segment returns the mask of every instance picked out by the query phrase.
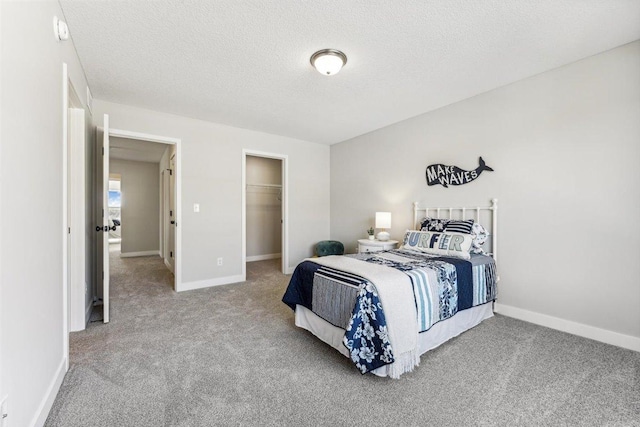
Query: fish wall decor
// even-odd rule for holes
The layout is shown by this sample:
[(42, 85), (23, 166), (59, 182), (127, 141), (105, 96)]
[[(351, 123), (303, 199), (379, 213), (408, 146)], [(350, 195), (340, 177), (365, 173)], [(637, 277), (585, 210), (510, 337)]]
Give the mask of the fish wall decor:
[(450, 185), (462, 185), (473, 181), (478, 178), (483, 171), (494, 171), (491, 167), (487, 166), (484, 160), (480, 156), (479, 161), (479, 165), (476, 169), (469, 171), (464, 170), (456, 166), (449, 166), (441, 164), (433, 164), (426, 167), (426, 178), (428, 186), (431, 186), (439, 184), (446, 188)]

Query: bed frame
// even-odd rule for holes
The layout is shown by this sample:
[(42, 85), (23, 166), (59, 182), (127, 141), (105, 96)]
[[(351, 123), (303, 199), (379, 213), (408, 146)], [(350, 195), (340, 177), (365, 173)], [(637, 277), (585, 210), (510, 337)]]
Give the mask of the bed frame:
[[(497, 266), (497, 258), (498, 248), (497, 241), (498, 229), (497, 225), (498, 203), (498, 199), (491, 199), (491, 206), (479, 207), (420, 207), (419, 202), (414, 202), (414, 207), (413, 224), (414, 228), (418, 229), (420, 220), (425, 217), (430, 216), (429, 212), (436, 212), (435, 218), (443, 218), (464, 220), (467, 219), (474, 219), (488, 229), (491, 248), (490, 256), (491, 254)], [(487, 210), (491, 218), (487, 221), (483, 221), (484, 218), (480, 215)], [(441, 210), (443, 214), (441, 217)]]
[[(439, 346), (454, 337), (470, 329), (485, 320), (493, 316), (493, 304), (483, 304), (457, 313), (452, 317), (435, 324), (427, 331), (418, 334), (417, 349), (420, 355)], [(491, 206), (485, 207), (420, 207), (418, 202), (414, 203), (413, 229), (415, 229), (421, 219), (429, 214), (435, 212), (437, 218), (462, 219), (473, 219), (483, 224), (489, 233), (492, 255), (495, 262), (497, 251), (497, 199), (491, 199)], [(295, 322), (296, 326), (306, 329), (321, 340), (337, 350), (346, 357), (350, 358), (349, 350), (341, 343), (346, 331), (326, 321), (302, 305), (297, 305), (295, 312)], [(389, 375), (389, 366), (385, 365), (370, 372), (376, 375), (383, 376)], [(499, 282), (499, 276), (495, 279)]]

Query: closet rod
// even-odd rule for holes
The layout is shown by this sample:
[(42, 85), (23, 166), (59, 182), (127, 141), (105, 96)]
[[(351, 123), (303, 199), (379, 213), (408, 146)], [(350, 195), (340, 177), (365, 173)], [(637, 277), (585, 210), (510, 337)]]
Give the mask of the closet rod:
[(247, 184), (247, 188), (282, 188), (282, 185), (276, 184)]

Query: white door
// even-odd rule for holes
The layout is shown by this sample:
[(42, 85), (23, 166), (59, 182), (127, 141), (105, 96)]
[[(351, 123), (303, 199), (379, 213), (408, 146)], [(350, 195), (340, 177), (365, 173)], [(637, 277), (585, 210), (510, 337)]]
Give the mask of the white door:
[(103, 319), (104, 323), (109, 323), (109, 232), (110, 228), (108, 208), (109, 159), (109, 117), (105, 113), (101, 140), (99, 133), (97, 140), (98, 141), (96, 153), (96, 188), (97, 192), (96, 215), (96, 230), (98, 234), (97, 242), (96, 269), (98, 276), (97, 281), (98, 285), (98, 297), (101, 297), (103, 302)]
[(169, 215), (168, 217), (169, 221), (168, 238), (169, 262), (171, 271), (175, 273), (175, 229), (177, 225), (176, 223), (175, 185), (175, 154), (170, 157), (170, 168), (168, 192), (169, 194)]

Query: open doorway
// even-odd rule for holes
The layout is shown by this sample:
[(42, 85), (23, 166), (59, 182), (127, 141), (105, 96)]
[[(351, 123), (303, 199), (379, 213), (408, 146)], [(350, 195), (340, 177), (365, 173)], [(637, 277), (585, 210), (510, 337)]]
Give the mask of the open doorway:
[[(97, 147), (95, 171), (96, 180), (96, 231), (99, 236), (96, 253), (96, 281), (97, 285), (95, 311), (101, 314), (103, 323), (108, 323), (111, 315), (110, 305), (111, 293), (116, 299), (125, 287), (124, 283), (130, 284), (141, 283), (157, 273), (164, 277), (162, 283), (153, 282), (168, 290), (180, 290), (180, 231), (178, 226), (180, 195), (180, 172), (179, 168), (180, 150), (180, 140), (171, 138), (114, 129), (109, 127), (109, 117), (105, 114), (103, 127), (98, 129), (98, 140), (102, 147)], [(140, 273), (142, 263), (148, 268), (146, 273), (134, 280), (134, 272)], [(168, 180), (168, 188), (164, 178), (169, 175), (173, 177)], [(116, 288), (110, 288), (113, 280)]]
[(252, 262), (279, 259), (279, 269), (286, 275), (288, 263), (287, 216), (287, 156), (283, 155), (244, 150), (242, 167), (243, 177), (243, 204), (242, 208), (243, 226), (243, 276), (246, 280), (246, 262)]
[(164, 206), (162, 186), (162, 159), (167, 157), (172, 149), (170, 145), (111, 136), (109, 155), (109, 184), (108, 211), (110, 252), (119, 252), (120, 257), (162, 256), (163, 227), (161, 227), (162, 213)]
[(111, 227), (109, 231), (109, 244), (121, 244), (121, 229), (122, 217), (121, 208), (122, 204), (121, 181), (121, 175), (110, 173), (109, 176), (109, 182), (108, 186), (109, 190), (108, 199), (108, 210), (109, 220)]

